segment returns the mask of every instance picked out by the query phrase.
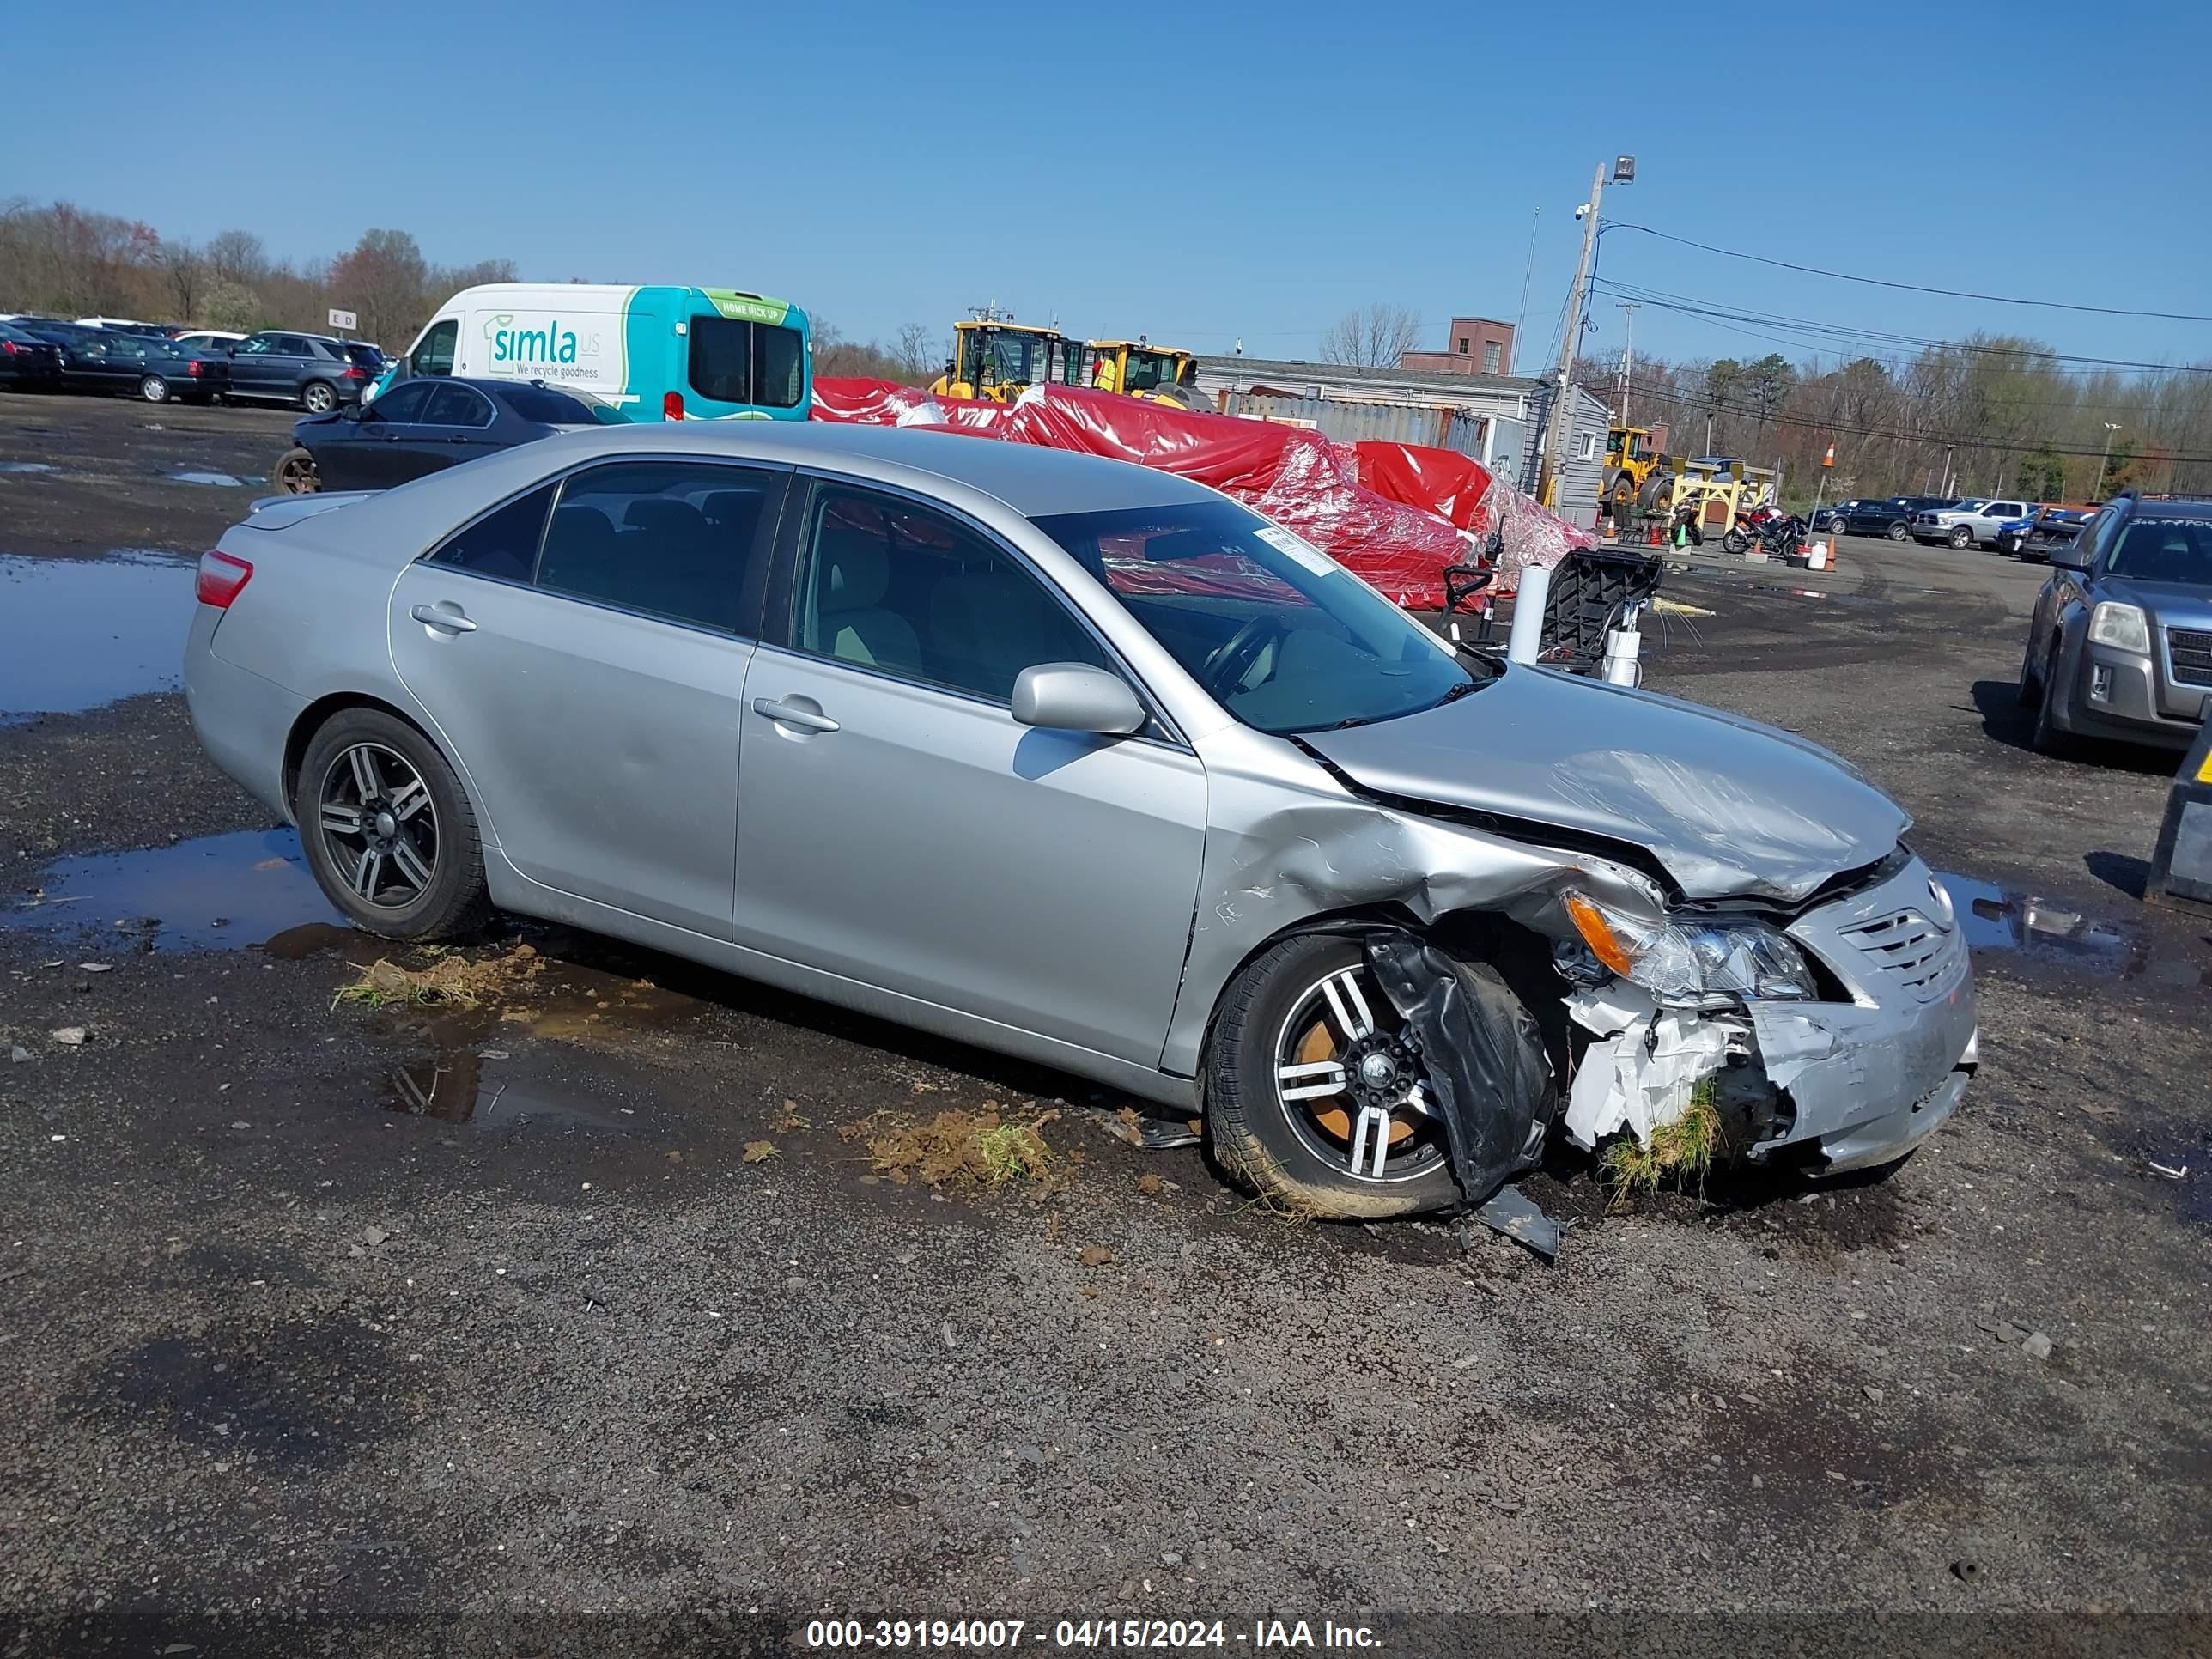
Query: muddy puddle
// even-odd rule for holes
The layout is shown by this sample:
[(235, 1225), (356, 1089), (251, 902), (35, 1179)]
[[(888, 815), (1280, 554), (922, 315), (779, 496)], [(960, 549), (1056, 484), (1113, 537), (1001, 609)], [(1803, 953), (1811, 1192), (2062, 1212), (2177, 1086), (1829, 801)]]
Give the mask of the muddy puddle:
[(97, 560), (37, 559), (0, 554), (0, 725), (13, 724), (40, 714), (82, 712), (136, 694), (177, 688), (194, 604), (195, 565), (172, 556), (125, 550)]
[(620, 1135), (629, 1133), (635, 1113), (562, 1077), (562, 1069), (542, 1056), (520, 1057), (504, 1048), (454, 1044), (441, 1046), (430, 1057), (393, 1068), (386, 1079), (379, 1103), (386, 1111), (492, 1131), (531, 1127), (585, 1130)]
[(2205, 968), (2157, 945), (2145, 927), (2091, 915), (2069, 904), (1965, 876), (1944, 872), (1939, 877), (1949, 895), (1961, 930), (1971, 949), (1979, 951), (2003, 951), (2150, 986), (2186, 989), (2205, 981)]
[(194, 470), (175, 470), (159, 475), (169, 482), (212, 488), (235, 489), (246, 487), (247, 481), (227, 473)]
[(51, 473), (57, 470), (52, 464), (20, 461), (0, 461), (0, 474), (16, 475), (33, 475)]
[(295, 832), (288, 829), (204, 836), (158, 849), (61, 860), (40, 872), (36, 893), (17, 891), (0, 898), (0, 929), (36, 928), (66, 934), (82, 945), (108, 950), (187, 950), (238, 949), (297, 937), (306, 928), (320, 927), (334, 939), (353, 936), (322, 896), (307, 868)]

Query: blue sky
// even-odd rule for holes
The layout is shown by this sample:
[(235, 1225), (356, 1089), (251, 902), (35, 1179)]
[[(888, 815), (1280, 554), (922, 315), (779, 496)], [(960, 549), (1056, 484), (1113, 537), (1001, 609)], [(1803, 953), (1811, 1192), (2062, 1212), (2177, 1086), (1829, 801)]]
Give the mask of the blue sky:
[[(409, 228), (435, 262), (512, 256), (527, 278), (720, 283), (786, 295), (863, 337), (919, 320), (936, 330), (987, 300), (1093, 337), (1140, 332), (1206, 350), (1307, 357), (1332, 319), (1374, 299), (1415, 308), (1437, 345), (1454, 310), (1517, 317), (1534, 212), (1542, 210), (1519, 364), (1529, 370), (1554, 335), (1593, 164), (1619, 151), (1638, 157), (1638, 181), (1607, 195), (1607, 215), (1784, 258), (1942, 286), (2177, 312), (2212, 312), (2212, 233), (2202, 208), (2212, 8), (2196, 3), (1707, 4), (1694, 8), (1274, 5), (803, 3), (795, 7), (539, 4), (219, 5), (110, 0), (89, 38), (81, 9), (32, 0), (9, 28), (10, 60), (57, 71), (13, 76), (0, 136), (0, 195), (76, 200), (196, 239), (237, 225), (295, 258), (339, 251), (370, 225)], [(2017, 326), (2067, 351), (2165, 361), (2212, 360), (2212, 325), (2068, 316), (1859, 288), (1718, 258), (1623, 232), (1607, 237), (1603, 275), (1733, 307), (1931, 336)], [(1638, 353), (1757, 356), (1778, 344), (1649, 307), (1636, 320)], [(94, 98), (65, 67), (96, 40), (116, 47)], [(125, 70), (167, 57), (161, 107), (140, 100)], [(1620, 314), (1601, 300), (1592, 349), (1618, 349)]]

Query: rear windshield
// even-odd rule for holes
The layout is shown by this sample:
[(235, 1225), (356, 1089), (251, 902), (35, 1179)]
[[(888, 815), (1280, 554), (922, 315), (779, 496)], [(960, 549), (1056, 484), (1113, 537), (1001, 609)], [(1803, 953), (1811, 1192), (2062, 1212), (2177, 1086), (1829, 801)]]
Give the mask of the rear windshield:
[(552, 424), (597, 424), (599, 417), (592, 406), (576, 398), (552, 389), (526, 386), (502, 386), (498, 395), (516, 415), (527, 421)]
[(343, 344), (345, 356), (353, 362), (372, 370), (381, 371), (386, 361), (377, 348), (364, 343), (347, 342)]
[(802, 399), (805, 337), (797, 330), (714, 316), (693, 318), (690, 323), (689, 382), (695, 393), (711, 401), (775, 408), (796, 407)]
[(1034, 520), (1110, 592), (1127, 612), (1236, 719), (1262, 732), (1280, 734), (1370, 723), (1429, 709), (1484, 683), (1439, 638), (1309, 544), (1236, 502), (1219, 501), (1042, 517)]
[(2191, 585), (2212, 585), (2212, 519), (2147, 516), (2136, 518), (2125, 528), (2107, 562), (2106, 574), (2148, 581)]

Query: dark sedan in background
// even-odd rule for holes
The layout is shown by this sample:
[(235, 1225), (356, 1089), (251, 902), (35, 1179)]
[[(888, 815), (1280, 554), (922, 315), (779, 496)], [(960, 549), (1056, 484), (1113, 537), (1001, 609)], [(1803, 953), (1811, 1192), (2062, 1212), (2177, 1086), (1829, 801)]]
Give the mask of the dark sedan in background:
[(18, 323), (9, 325), (59, 348), (61, 385), (64, 390), (133, 395), (155, 404), (178, 398), (192, 402), (211, 402), (229, 390), (229, 362), (221, 354), (181, 347), (166, 339), (106, 329), (52, 322)]
[(1843, 514), (1840, 528), (1850, 534), (1881, 537), (1900, 541), (1910, 539), (1911, 520), (1918, 513), (1952, 507), (1954, 498), (1928, 496), (1910, 496), (1856, 501), (1850, 504)]
[(383, 360), (374, 346), (288, 331), (267, 330), (252, 334), (229, 349), (231, 394), (236, 398), (295, 404), (314, 414), (358, 403), (362, 393), (383, 370)]
[(565, 429), (605, 423), (591, 403), (542, 385), (489, 380), (444, 378), (404, 381), (368, 404), (307, 416), (294, 424), (295, 446), (277, 461), (270, 482), (288, 493), (384, 489)]
[(0, 385), (14, 390), (56, 390), (61, 386), (62, 363), (59, 346), (9, 324), (0, 323)]

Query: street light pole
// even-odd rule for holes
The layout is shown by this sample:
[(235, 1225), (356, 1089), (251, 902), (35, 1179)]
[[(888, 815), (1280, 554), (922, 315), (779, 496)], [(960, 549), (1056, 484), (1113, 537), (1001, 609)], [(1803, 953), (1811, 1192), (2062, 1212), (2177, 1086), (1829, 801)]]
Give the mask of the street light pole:
[(2096, 483), (2090, 495), (2093, 502), (2101, 500), (2103, 482), (2109, 459), (2109, 453), (2113, 434), (2121, 428), (2118, 423), (2103, 422), (2106, 434)]
[[(1594, 246), (1598, 230), (1602, 192), (1607, 179), (1607, 164), (1601, 161), (1595, 170), (1592, 191), (1580, 215), (1584, 218), (1584, 233), (1569, 301), (1553, 403), (1545, 432), (1537, 482), (1537, 501), (1547, 507), (1554, 506), (1556, 471), (1571, 418), (1570, 394), (1573, 362), (1577, 349)], [(1622, 156), (1612, 163), (1616, 179), (1624, 183), (1633, 179), (1633, 159)]]
[(1617, 307), (1624, 312), (1624, 343), (1618, 391), (1620, 404), (1619, 423), (1625, 428), (1628, 426), (1628, 403), (1632, 361), (1632, 321), (1634, 311), (1641, 307), (1639, 302), (1616, 302)]

